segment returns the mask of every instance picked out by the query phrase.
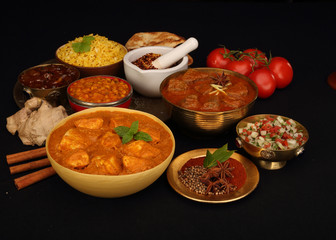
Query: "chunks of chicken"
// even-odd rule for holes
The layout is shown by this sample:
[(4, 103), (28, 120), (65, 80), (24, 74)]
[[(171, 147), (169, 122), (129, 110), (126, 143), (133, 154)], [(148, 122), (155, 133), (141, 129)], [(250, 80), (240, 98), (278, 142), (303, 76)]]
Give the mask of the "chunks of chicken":
[(123, 156), (123, 159), (122, 159), (125, 170), (129, 173), (134, 173), (144, 171), (152, 168), (156, 165), (149, 159), (142, 158), (131, 156)]
[(142, 158), (150, 159), (154, 157), (159, 154), (161, 153), (160, 149), (154, 147), (150, 144), (143, 140), (137, 140), (139, 141), (134, 141), (129, 143), (124, 146), (124, 151), (126, 155), (135, 157)]
[(83, 119), (79, 119), (74, 122), (75, 126), (80, 128), (95, 129), (100, 129), (103, 125), (104, 122), (102, 118), (87, 118)]
[(65, 159), (65, 164), (71, 167), (71, 168), (80, 169), (86, 167), (90, 162), (89, 156), (86, 151), (85, 151), (81, 149), (77, 151), (70, 155), (71, 156)]
[(100, 172), (104, 174), (118, 175), (122, 170), (122, 163), (120, 159), (118, 159), (117, 155), (112, 153), (108, 155), (99, 155), (92, 158), (92, 164), (93, 164), (99, 169), (103, 172)]
[(109, 127), (111, 128), (115, 128), (119, 126), (123, 126), (130, 127), (133, 121), (134, 122), (136, 120), (133, 116), (129, 115), (126, 119), (125, 116), (119, 116), (121, 117), (115, 116), (114, 117), (110, 119)]
[(121, 146), (122, 143), (120, 138), (118, 134), (112, 133), (111, 131), (107, 131), (100, 139), (100, 144), (106, 148), (116, 148), (120, 146)]
[(145, 132), (146, 133), (150, 135), (152, 139), (153, 144), (154, 143), (158, 143), (160, 141), (161, 137), (160, 131), (152, 126), (148, 126), (146, 125), (144, 126), (139, 126), (139, 131)]
[(71, 128), (65, 133), (59, 145), (59, 150), (64, 151), (66, 151), (78, 149), (85, 149), (88, 145), (89, 144), (88, 139), (83, 132), (76, 128)]

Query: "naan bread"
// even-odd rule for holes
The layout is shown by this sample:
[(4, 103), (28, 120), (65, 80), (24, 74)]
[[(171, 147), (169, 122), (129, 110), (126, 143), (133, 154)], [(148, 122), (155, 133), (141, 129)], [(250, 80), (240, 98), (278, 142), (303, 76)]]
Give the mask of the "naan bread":
[(185, 38), (169, 32), (140, 32), (135, 34), (129, 39), (125, 45), (125, 46), (129, 52), (130, 51), (134, 49), (146, 46), (161, 46), (174, 47), (184, 42), (185, 42)]
[[(173, 33), (167, 32), (138, 32), (140, 33), (136, 33), (126, 42), (125, 46), (129, 52), (130, 51), (141, 47), (150, 46), (158, 46), (175, 47), (182, 43), (186, 41), (186, 39)], [(188, 54), (188, 65), (190, 66), (193, 62), (193, 58)]]

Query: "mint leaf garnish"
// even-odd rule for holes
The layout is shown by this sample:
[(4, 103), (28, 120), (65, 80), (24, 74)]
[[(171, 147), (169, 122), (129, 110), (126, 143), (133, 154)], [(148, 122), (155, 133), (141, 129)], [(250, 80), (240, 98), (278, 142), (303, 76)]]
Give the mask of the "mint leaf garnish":
[(72, 47), (74, 51), (80, 53), (87, 52), (91, 50), (91, 43), (94, 39), (94, 37), (92, 36), (84, 36), (81, 42), (78, 42), (72, 43)]
[(115, 132), (122, 138), (122, 143), (124, 144), (129, 142), (133, 139), (137, 140), (152, 141), (152, 139), (150, 135), (144, 132), (138, 131), (138, 129), (139, 121), (136, 121), (132, 123), (130, 129), (129, 127), (121, 126), (114, 128)]

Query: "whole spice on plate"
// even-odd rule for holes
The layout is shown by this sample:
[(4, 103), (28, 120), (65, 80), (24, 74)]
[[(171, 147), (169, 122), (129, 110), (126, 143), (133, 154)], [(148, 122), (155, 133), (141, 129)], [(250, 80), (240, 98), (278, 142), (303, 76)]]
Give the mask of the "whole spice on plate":
[[(238, 190), (244, 185), (247, 177), (246, 171), (242, 163), (230, 157), (234, 151), (227, 151), (227, 144), (221, 148), (217, 150), (212, 154), (208, 151), (207, 156), (203, 157), (193, 158), (186, 162), (182, 167), (178, 174), (180, 181), (189, 189), (199, 194), (212, 195), (228, 194)], [(216, 165), (212, 162), (216, 159)]]

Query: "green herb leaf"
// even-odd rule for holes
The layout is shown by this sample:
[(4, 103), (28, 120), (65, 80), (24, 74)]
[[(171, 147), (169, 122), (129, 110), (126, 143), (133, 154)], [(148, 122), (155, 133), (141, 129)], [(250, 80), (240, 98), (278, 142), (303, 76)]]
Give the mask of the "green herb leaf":
[(141, 132), (137, 132), (134, 136), (134, 139), (137, 140), (143, 140), (149, 142), (147, 141), (152, 141), (152, 140), (151, 136), (147, 133), (143, 132), (139, 131)]
[(130, 130), (129, 130), (132, 135), (136, 134), (138, 130), (139, 121), (134, 121), (131, 125)]
[(72, 47), (75, 52), (77, 52), (81, 53), (90, 51), (91, 47), (91, 43), (94, 39), (94, 37), (92, 36), (84, 36), (81, 42), (77, 42), (72, 44)]
[(125, 144), (129, 142), (133, 139), (133, 135), (129, 130), (127, 133), (122, 136), (122, 143)]
[(130, 128), (123, 126), (119, 126), (115, 128), (114, 129), (119, 136), (122, 137), (128, 132)]
[(215, 162), (213, 156), (210, 152), (211, 151), (207, 150), (205, 160), (204, 158), (203, 166), (207, 168), (208, 168), (208, 166), (212, 165), (213, 162)]
[(221, 162), (221, 163), (229, 159), (231, 156), (235, 151), (236, 150), (229, 151), (228, 148), (228, 144), (225, 144), (224, 146), (218, 149), (212, 154), (207, 150), (206, 156), (204, 160), (203, 166), (207, 168), (209, 168), (213, 167), (217, 165), (217, 161)]
[(152, 139), (150, 135), (144, 132), (138, 131), (138, 129), (139, 121), (136, 121), (132, 123), (130, 129), (129, 127), (121, 126), (114, 128), (115, 132), (122, 138), (122, 143), (124, 144), (129, 142), (133, 139), (137, 140), (152, 141)]

